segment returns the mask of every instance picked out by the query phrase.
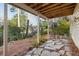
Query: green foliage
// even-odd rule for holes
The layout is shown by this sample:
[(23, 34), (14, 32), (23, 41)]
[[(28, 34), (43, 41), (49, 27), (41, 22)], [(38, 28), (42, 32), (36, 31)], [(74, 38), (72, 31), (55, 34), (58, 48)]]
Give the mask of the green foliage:
[(0, 32), (0, 46), (2, 46), (3, 42), (3, 32)]
[(41, 45), (47, 41), (47, 39), (40, 39), (40, 43), (39, 44)]
[[(18, 14), (16, 14), (13, 16), (14, 17), (10, 19), (12, 20), (8, 20), (9, 24), (8, 27), (9, 25), (9, 32), (8, 30), (9, 34), (8, 33), (9, 36), (9, 41), (13, 41), (22, 39), (26, 38), (26, 32), (28, 32), (27, 29), (29, 28), (25, 28), (28, 26), (27, 23), (29, 24), (27, 21), (27, 14), (24, 12), (26, 11), (20, 10), (19, 16), (20, 22), (20, 27), (18, 27)], [(2, 43), (3, 39), (3, 31), (1, 23), (0, 22), (1, 27), (0, 25), (0, 46), (1, 46), (3, 42)], [(10, 11), (13, 13), (18, 11), (15, 7), (11, 7)]]
[(38, 47), (39, 43), (38, 45), (37, 40), (33, 40), (32, 43), (32, 47)]
[(17, 18), (13, 18), (12, 20), (9, 20), (9, 26), (13, 26), (11, 27), (17, 26)]
[(67, 20), (63, 19), (64, 20), (59, 20), (58, 23), (59, 25), (55, 28), (53, 28), (52, 32), (53, 30), (53, 34), (64, 35), (65, 34), (69, 35), (69, 22)]
[[(26, 30), (26, 26), (27, 22), (26, 24), (27, 17), (24, 13), (24, 11), (21, 11), (20, 16), (19, 14), (20, 19), (19, 17), (20, 21), (20, 27), (18, 27), (18, 22), (17, 24), (18, 19), (18, 15), (16, 13), (14, 16), (10, 21), (9, 19), (9, 41), (19, 40), (20, 39), (24, 39), (26, 34), (25, 32)], [(13, 8), (13, 12), (16, 12), (14, 10), (16, 9), (12, 7)]]
[(41, 35), (46, 34), (47, 34), (47, 22), (45, 21), (41, 21), (40, 26), (40, 33)]
[(9, 41), (12, 41), (22, 39), (23, 37), (22, 36), (24, 35), (21, 34), (22, 30), (21, 28), (17, 27), (9, 27)]
[(0, 30), (0, 46), (2, 46), (3, 42), (3, 27), (1, 25)]

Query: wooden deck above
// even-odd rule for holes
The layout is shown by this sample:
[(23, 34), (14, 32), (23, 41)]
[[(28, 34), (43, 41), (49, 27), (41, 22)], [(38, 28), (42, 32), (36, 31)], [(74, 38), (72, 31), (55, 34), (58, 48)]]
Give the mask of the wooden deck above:
[[(76, 5), (76, 3), (23, 3), (24, 6), (22, 6), (22, 3), (18, 4), (15, 3), (13, 5), (17, 6), (18, 7), (23, 9), (22, 7), (27, 6), (33, 10), (34, 10), (34, 11), (30, 11), (32, 13), (36, 15), (34, 11), (35, 11), (48, 18), (55, 18), (55, 17), (68, 16), (68, 15), (72, 15)], [(28, 9), (27, 11), (29, 11)], [(20, 4), (21, 4), (21, 5)], [(24, 9), (25, 9), (25, 8)]]

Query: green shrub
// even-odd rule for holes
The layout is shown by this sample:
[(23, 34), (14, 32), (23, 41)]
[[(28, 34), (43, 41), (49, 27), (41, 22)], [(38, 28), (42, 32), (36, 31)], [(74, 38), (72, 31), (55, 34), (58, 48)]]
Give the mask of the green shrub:
[(0, 46), (4, 45), (3, 44), (3, 32), (0, 32)]
[(66, 20), (62, 20), (58, 21), (58, 23), (59, 25), (55, 28), (52, 29), (53, 34), (62, 35), (66, 34), (69, 35), (69, 22)]
[(39, 43), (38, 45), (37, 40), (33, 40), (32, 43), (32, 47), (38, 47)]
[(13, 41), (23, 39), (25, 38), (25, 33), (23, 33), (23, 29), (20, 27), (9, 27), (9, 41)]
[(39, 42), (40, 45), (46, 42), (48, 40), (46, 39), (40, 39), (40, 44)]
[(40, 39), (39, 43), (38, 45), (37, 40), (33, 40), (32, 43), (32, 47), (39, 47), (37, 46), (41, 45), (47, 41), (47, 39)]

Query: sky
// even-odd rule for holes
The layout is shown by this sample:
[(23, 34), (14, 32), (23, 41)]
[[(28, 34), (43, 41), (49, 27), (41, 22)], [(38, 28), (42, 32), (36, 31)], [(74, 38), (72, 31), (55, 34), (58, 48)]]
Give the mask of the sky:
[(0, 3), (0, 18), (2, 18), (4, 13), (3, 12), (4, 6), (3, 5), (5, 4)]
[[(28, 17), (30, 24), (37, 25), (37, 19), (35, 15), (28, 13)], [(0, 19), (1, 19), (5, 18), (3, 17), (4, 15), (4, 4), (2, 3), (0, 3)], [(8, 19), (11, 19), (16, 13), (17, 12), (12, 12), (14, 13), (10, 12), (10, 7), (12, 6), (8, 5)]]

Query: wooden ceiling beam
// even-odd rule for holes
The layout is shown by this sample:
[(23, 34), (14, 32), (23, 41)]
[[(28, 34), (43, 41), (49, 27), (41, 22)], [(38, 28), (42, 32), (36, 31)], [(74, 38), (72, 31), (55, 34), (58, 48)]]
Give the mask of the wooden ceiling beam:
[(58, 9), (63, 8), (66, 6), (72, 5), (70, 4), (66, 3), (68, 4), (64, 4), (60, 6), (57, 6), (53, 8), (51, 8), (45, 11), (42, 11), (42, 13), (49, 12), (53, 10), (53, 11)]
[(65, 10), (60, 12), (48, 14), (44, 14), (45, 16), (48, 15), (46, 16), (51, 15), (59, 14), (62, 15), (60, 14), (65, 12), (68, 13), (69, 11), (72, 12), (74, 11), (71, 9), (69, 10)]
[(69, 10), (69, 13), (64, 12), (62, 13), (60, 14), (62, 15), (58, 14), (50, 16), (47, 17), (52, 18), (53, 18), (65, 16), (68, 16), (73, 14), (71, 11), (71, 14)]
[(56, 7), (56, 6), (60, 4), (55, 3), (57, 4), (51, 4), (50, 6), (46, 6), (46, 7), (39, 10), (41, 12), (49, 9), (50, 8)]
[(38, 6), (42, 4), (43, 3), (28, 3), (30, 4), (26, 3), (28, 4), (25, 3), (26, 5), (32, 8), (36, 8)]
[(48, 5), (50, 3), (44, 3), (41, 5), (40, 3), (40, 6), (36, 7), (35, 10), (37, 10), (43, 7)]
[(35, 3), (32, 3), (32, 5), (31, 3), (29, 7), (33, 8), (34, 7), (38, 4)]
[(43, 14), (46, 15), (53, 15), (60, 14), (61, 16), (61, 13), (67, 12), (65, 13), (72, 12), (73, 12), (74, 9), (68, 9), (70, 10), (65, 10), (60, 12), (48, 14)]
[[(27, 3), (28, 7), (29, 6), (33, 3)], [(25, 4), (26, 4), (26, 3), (25, 2)]]
[(72, 13), (68, 13), (70, 14), (66, 14), (55, 16), (48, 17), (51, 18), (49, 19), (54, 18), (66, 16), (72, 15)]
[[(42, 3), (40, 3), (38, 4), (36, 3), (36, 5), (35, 6), (32, 6), (32, 4), (31, 4), (31, 7), (30, 4), (29, 5), (24, 3), (20, 3), (20, 4), (19, 3), (11, 3), (11, 5), (13, 5), (17, 7), (38, 16), (43, 18), (42, 18), (47, 19), (47, 18), (51, 18), (51, 17), (59, 17), (59, 16), (70, 15), (70, 14), (73, 14), (73, 10), (74, 10), (75, 4), (72, 3), (66, 3), (66, 4), (64, 3), (64, 4), (61, 4), (61, 3), (60, 4), (52, 4), (52, 3), (51, 4), (42, 4)], [(44, 10), (44, 11), (40, 12), (39, 11)], [(48, 7), (48, 6), (50, 6)], [(45, 11), (45, 10), (47, 10)], [(51, 6), (52, 5), (52, 6)], [(52, 8), (51, 8), (52, 7)], [(44, 13), (43, 13), (44, 12)]]
[(35, 9), (44, 3), (38, 3), (37, 5), (32, 8), (35, 10), (37, 10)]
[(76, 6), (74, 5), (70, 6), (68, 6), (61, 9), (60, 9), (53, 11), (51, 11), (43, 14), (45, 14), (56, 13), (62, 11), (74, 8)]
[(56, 16), (64, 14), (62, 15), (64, 15), (68, 13), (69, 14), (73, 14), (73, 9), (69, 9), (71, 10), (67, 10), (56, 13), (48, 14), (47, 17), (50, 17), (48, 18), (53, 17), (56, 15)]

